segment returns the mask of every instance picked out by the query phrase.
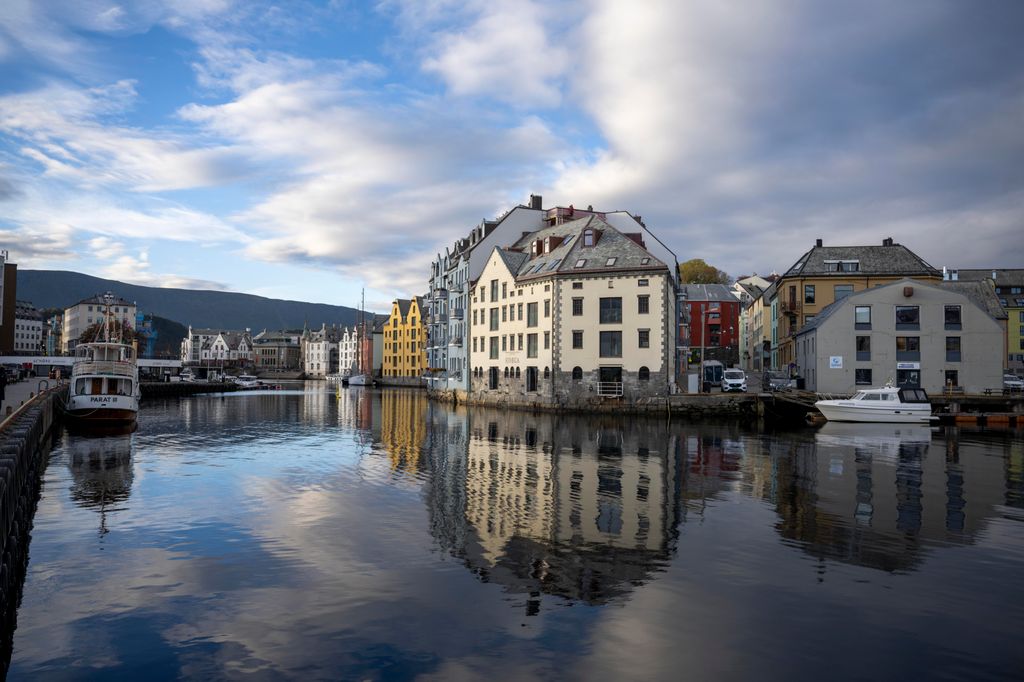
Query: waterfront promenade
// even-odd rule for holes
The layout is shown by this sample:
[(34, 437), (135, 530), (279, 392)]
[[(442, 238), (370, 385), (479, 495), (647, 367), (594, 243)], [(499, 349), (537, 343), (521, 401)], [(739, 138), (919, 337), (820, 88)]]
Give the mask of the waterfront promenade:
[[(0, 402), (0, 422), (8, 415), (8, 407), (10, 407), (12, 412), (16, 411), (21, 405), (30, 399), (30, 394), (34, 395), (39, 393), (39, 381), (45, 381), (45, 378), (31, 377), (27, 379), (19, 382), (7, 384), (5, 391), (4, 400)], [(53, 380), (48, 380), (50, 386), (56, 385)]]

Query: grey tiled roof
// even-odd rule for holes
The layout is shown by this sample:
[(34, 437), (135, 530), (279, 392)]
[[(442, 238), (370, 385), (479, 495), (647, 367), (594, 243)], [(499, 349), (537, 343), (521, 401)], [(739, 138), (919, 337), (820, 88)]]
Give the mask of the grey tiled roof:
[[(654, 272), (667, 270), (668, 266), (633, 240), (597, 216), (590, 216), (570, 222), (545, 228), (524, 236), (514, 244), (512, 248), (521, 251), (526, 259), (515, 273), (518, 280), (546, 277), (555, 274), (602, 274), (623, 271), (650, 270)], [(531, 258), (531, 243), (548, 237), (562, 237), (563, 241), (548, 253)], [(587, 228), (596, 230), (598, 234), (594, 246), (583, 246), (583, 233)], [(615, 259), (612, 265), (607, 264), (611, 258)], [(580, 267), (575, 267), (579, 261), (584, 261)]]
[[(96, 294), (91, 297), (81, 300), (75, 305), (86, 304), (105, 304), (104, 295), (106, 294)], [(134, 306), (135, 302), (130, 302), (118, 296), (111, 294), (111, 299), (110, 304), (120, 306)]]
[(958, 270), (958, 276), (960, 281), (979, 281), (992, 278), (997, 286), (1017, 286), (1024, 287), (1024, 269), (1002, 269), (995, 268), (991, 269), (962, 269)]
[[(899, 244), (874, 246), (815, 246), (807, 252), (790, 268), (785, 272), (784, 277), (805, 276), (829, 276), (846, 277), (860, 275), (896, 275), (915, 276), (926, 275), (939, 277), (942, 273), (904, 246)], [(831, 271), (827, 269), (825, 261), (859, 261), (859, 269), (856, 273)]]
[(408, 316), (409, 310), (411, 306), (411, 299), (396, 299), (399, 309), (400, 315), (404, 318)]
[(728, 286), (720, 284), (686, 284), (681, 287), (684, 290), (686, 299), (690, 301), (726, 301), (739, 302), (739, 300)]
[(498, 253), (511, 273), (515, 273), (519, 271), (523, 264), (528, 258), (527, 254), (517, 251), (513, 251), (498, 248)]
[(964, 295), (995, 319), (1008, 319), (1008, 314), (1000, 304), (999, 299), (993, 288), (988, 282), (980, 281), (944, 281), (939, 284), (944, 288), (955, 291)]

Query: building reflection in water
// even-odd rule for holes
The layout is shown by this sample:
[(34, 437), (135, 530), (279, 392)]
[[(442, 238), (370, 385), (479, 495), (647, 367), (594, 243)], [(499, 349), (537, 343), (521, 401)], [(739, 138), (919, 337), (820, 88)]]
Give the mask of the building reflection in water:
[(477, 409), (467, 413), (431, 409), (431, 438), (426, 449), (432, 473), (428, 501), (432, 531), (439, 546), (461, 559), (483, 580), (500, 583), (511, 592), (529, 594), (527, 613), (537, 613), (541, 592), (599, 604), (643, 582), (665, 565), (673, 553), (680, 512), (680, 471), (676, 439), (663, 428), (647, 424)]
[(390, 461), (391, 469), (415, 476), (420, 473), (422, 448), (426, 439), (427, 425), (426, 417), (428, 402), (425, 392), (420, 390), (390, 390), (380, 393), (380, 421), (379, 438)]
[(66, 445), (67, 463), (71, 476), (70, 499), (83, 508), (96, 510), (101, 515), (99, 532), (101, 536), (107, 533), (107, 514), (122, 508), (130, 497), (133, 480), (132, 453), (132, 434), (90, 438), (82, 437), (70, 438)]
[(931, 546), (973, 543), (988, 519), (998, 515), (1002, 492), (1008, 482), (1003, 458), (977, 453), (962, 458), (960, 442), (954, 434), (943, 435), (926, 426), (827, 423), (816, 432), (813, 440), (780, 439), (768, 445), (776, 484), (774, 493), (761, 496), (773, 502), (780, 519), (776, 528), (785, 539), (795, 541), (816, 556), (889, 571), (913, 570), (923, 559), (925, 549)]

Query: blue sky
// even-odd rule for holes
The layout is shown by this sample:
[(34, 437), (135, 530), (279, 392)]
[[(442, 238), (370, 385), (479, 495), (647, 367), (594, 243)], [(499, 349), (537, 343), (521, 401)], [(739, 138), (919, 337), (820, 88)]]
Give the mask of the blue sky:
[(878, 243), (890, 235), (939, 267), (1024, 267), (1024, 5), (1016, 0), (829, 3), (797, 0), (727, 4), (694, 0), (449, 1), (303, 2), (184, 0), (175, 3), (5, 0), (0, 11), (0, 244), (22, 268), (68, 269), (142, 284), (222, 289), (351, 306), (365, 285), (371, 307), (424, 290), (430, 257), (473, 227), (540, 192), (546, 203), (637, 213), (682, 259), (701, 257), (734, 275), (785, 269), (819, 236), (828, 244)]

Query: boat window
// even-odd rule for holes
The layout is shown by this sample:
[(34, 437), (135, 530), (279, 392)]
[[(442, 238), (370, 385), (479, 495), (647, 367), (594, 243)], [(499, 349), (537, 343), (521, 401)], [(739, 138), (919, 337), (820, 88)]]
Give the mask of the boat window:
[(879, 394), (869, 393), (870, 394), (865, 394), (863, 398), (865, 400), (873, 401), (877, 401), (881, 399), (881, 397)]
[(76, 383), (75, 394), (80, 395), (85, 395), (89, 394), (89, 385), (86, 379), (78, 379)]
[(896, 397), (895, 395), (890, 393), (891, 394), (884, 394), (882, 397), (883, 400), (888, 401), (893, 401), (897, 398)]

